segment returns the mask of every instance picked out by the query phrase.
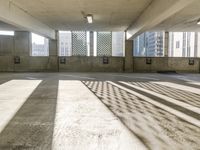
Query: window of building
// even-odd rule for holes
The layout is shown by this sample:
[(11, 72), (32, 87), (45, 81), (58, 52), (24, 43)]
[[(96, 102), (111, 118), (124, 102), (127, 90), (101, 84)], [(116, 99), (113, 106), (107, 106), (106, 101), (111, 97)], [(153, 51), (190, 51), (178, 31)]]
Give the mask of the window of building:
[(180, 41), (176, 41), (176, 48), (180, 48)]
[(200, 37), (198, 32), (170, 32), (169, 37), (169, 57), (200, 57), (200, 41), (199, 37)]
[(145, 32), (134, 39), (133, 44), (134, 44), (133, 48), (133, 52), (134, 56), (143, 57), (163, 57), (164, 55), (164, 47), (163, 36), (163, 32)]
[(87, 30), (86, 35), (87, 49), (87, 56), (90, 56), (90, 32), (88, 31)]
[(97, 32), (94, 32), (93, 35), (93, 51), (94, 49), (93, 55), (96, 56), (97, 56)]
[(13, 36), (14, 36), (14, 31), (0, 31), (0, 35)]
[(112, 56), (124, 56), (125, 44), (125, 36), (124, 32), (112, 32)]
[(49, 40), (46, 38), (36, 34), (32, 33), (31, 34), (32, 45), (31, 56), (49, 56)]
[(59, 31), (59, 56), (72, 56), (72, 36), (71, 31)]

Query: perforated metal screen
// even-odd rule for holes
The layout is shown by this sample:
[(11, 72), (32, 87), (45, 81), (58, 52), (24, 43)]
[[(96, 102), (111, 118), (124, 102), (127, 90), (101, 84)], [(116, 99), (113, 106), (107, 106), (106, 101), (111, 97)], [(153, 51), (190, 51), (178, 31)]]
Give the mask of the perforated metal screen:
[(87, 43), (86, 32), (84, 31), (73, 31), (72, 34), (72, 55), (75, 56), (87, 56)]
[(112, 33), (110, 32), (98, 32), (97, 35), (97, 56), (111, 56), (112, 54)]

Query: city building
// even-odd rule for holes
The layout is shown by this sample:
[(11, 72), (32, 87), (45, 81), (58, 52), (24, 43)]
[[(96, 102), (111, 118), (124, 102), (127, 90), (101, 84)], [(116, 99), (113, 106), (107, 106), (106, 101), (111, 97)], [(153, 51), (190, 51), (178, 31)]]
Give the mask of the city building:
[(200, 56), (199, 51), (200, 46), (199, 41), (199, 33), (197, 32), (170, 32), (169, 35), (169, 57), (198, 57)]
[(70, 31), (60, 31), (59, 34), (59, 56), (71, 56), (72, 54), (72, 35)]
[(142, 34), (141, 35), (134, 39), (134, 56), (140, 56), (157, 57), (162, 57), (164, 55), (163, 40), (163, 32), (146, 32)]
[(40, 41), (41, 42), (34, 41), (34, 37), (32, 37), (32, 56), (48, 56), (49, 54), (49, 40), (45, 38), (43, 38), (42, 42)]

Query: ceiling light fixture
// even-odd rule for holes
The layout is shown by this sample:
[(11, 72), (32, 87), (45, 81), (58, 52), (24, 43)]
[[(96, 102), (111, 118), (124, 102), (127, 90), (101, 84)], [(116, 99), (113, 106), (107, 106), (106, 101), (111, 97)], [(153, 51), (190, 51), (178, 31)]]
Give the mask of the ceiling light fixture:
[(197, 25), (200, 25), (200, 18), (197, 22)]
[(89, 24), (93, 23), (93, 16), (90, 14), (86, 16), (87, 20)]

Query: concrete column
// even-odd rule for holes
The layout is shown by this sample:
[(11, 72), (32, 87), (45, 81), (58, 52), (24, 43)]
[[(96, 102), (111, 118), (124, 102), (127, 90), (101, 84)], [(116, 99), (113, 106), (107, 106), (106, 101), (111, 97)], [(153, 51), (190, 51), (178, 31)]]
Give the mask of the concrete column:
[(163, 38), (164, 42), (163, 40), (164, 44), (164, 46), (163, 44), (164, 48), (164, 57), (168, 57), (169, 55), (169, 32), (164, 32), (164, 37)]
[(58, 51), (57, 40), (49, 39), (49, 56), (58, 56)]
[(49, 71), (58, 71), (59, 69), (59, 63), (58, 58), (59, 60), (58, 55), (59, 51), (58, 44), (58, 31), (56, 31), (56, 39), (49, 39), (49, 53), (48, 62), (46, 70)]
[(14, 57), (19, 57), (20, 59), (20, 63), (18, 64), (14, 64), (14, 71), (29, 71), (30, 56), (31, 44), (30, 36), (30, 32), (24, 31), (17, 31), (15, 32), (14, 41), (14, 51), (13, 64), (14, 62)]
[(90, 56), (94, 56), (94, 32), (92, 31), (90, 31)]
[(131, 40), (126, 40), (125, 43), (125, 69), (124, 67), (125, 72), (133, 72), (133, 41)]
[(15, 31), (14, 42), (14, 55), (27, 56), (31, 55), (30, 54), (30, 47), (31, 49), (30, 42), (30, 33), (25, 31)]

